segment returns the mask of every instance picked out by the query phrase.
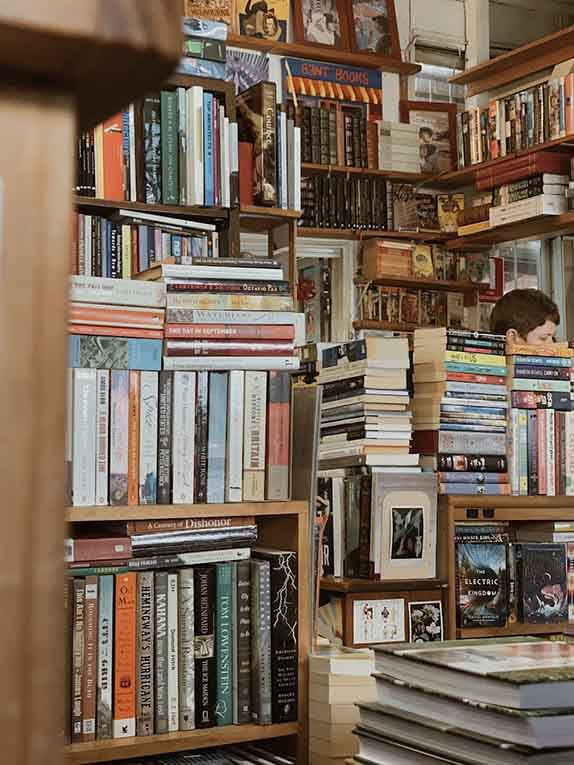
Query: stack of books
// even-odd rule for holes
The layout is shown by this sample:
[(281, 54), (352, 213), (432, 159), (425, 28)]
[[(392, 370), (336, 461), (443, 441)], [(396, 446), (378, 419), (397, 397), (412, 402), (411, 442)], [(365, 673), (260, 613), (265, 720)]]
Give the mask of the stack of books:
[(509, 466), (513, 494), (522, 496), (533, 495), (574, 495), (574, 414), (571, 410), (571, 374), (572, 352), (565, 344), (557, 344), (535, 346), (508, 344), (508, 387), (510, 392), (509, 429)]
[(568, 188), (569, 176), (565, 174), (554, 174), (544, 173), (498, 186), (493, 189), (493, 198), (492, 205), (489, 210), (489, 222), (491, 227), (498, 226), (541, 215), (557, 215), (567, 212), (568, 204), (566, 193)]
[(381, 121), (378, 125), (378, 132), (379, 168), (387, 171), (398, 172), (420, 173), (422, 160), (420, 153), (419, 128), (414, 125)]
[(510, 494), (506, 454), (507, 409), (505, 337), (487, 333), (442, 328), (414, 330), (414, 448), (425, 456), (422, 461), (423, 467), (439, 471), (439, 492), (445, 494)]
[(322, 385), (321, 435), (320, 442), (320, 464), (322, 469), (367, 465), (386, 467), (393, 471), (398, 467), (417, 468), (419, 455), (409, 453), (412, 428), (406, 377), (409, 366), (408, 340), (404, 338), (382, 337), (368, 337), (363, 340), (333, 346), (323, 351), (318, 383)]
[(258, 532), (253, 518), (213, 518), (113, 523), (103, 538), (101, 530), (82, 529), (82, 536), (67, 540), (68, 581), (67, 594), (70, 705), (67, 711), (67, 738), (73, 742), (140, 736), (227, 725), (280, 723), (297, 721), (297, 556), (294, 552), (253, 548)]
[(279, 755), (269, 750), (264, 744), (260, 745), (248, 743), (241, 746), (231, 746), (223, 748), (205, 750), (198, 752), (194, 750), (187, 752), (180, 752), (148, 757), (139, 760), (145, 765), (297, 765), (294, 758), (284, 754)]
[(378, 647), (374, 650), (378, 703), (360, 705), (360, 721), (356, 731), (359, 742), (358, 762), (376, 765), (392, 762), (476, 763), (482, 765), (490, 763), (548, 765), (571, 762), (574, 755), (574, 718), (571, 701), (574, 688), (574, 645), (563, 642), (553, 642), (527, 638), (504, 638), (487, 640), (435, 643), (420, 647), (406, 643)]
[(226, 80), (226, 62), (228, 25), (220, 20), (197, 18), (188, 16), (183, 18), (183, 32), (184, 36), (183, 55), (179, 63), (177, 71), (183, 74), (222, 80)]
[(357, 740), (353, 735), (353, 730), (359, 719), (358, 702), (366, 703), (373, 702), (376, 696), (374, 680), (372, 676), (373, 666), (373, 651), (323, 646), (316, 648), (309, 661), (309, 765), (343, 765), (346, 758), (358, 752)]

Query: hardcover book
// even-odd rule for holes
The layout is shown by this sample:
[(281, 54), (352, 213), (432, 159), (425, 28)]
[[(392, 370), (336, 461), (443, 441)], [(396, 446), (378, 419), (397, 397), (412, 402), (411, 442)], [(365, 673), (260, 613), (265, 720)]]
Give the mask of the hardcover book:
[(110, 575), (99, 576), (98, 631), (98, 640), (97, 655), (98, 659), (96, 709), (97, 731), (97, 739), (112, 739), (112, 715), (113, 659), (114, 627), (114, 577)]
[(141, 736), (153, 735), (154, 731), (154, 648), (155, 630), (154, 617), (155, 603), (154, 574), (151, 570), (137, 573), (137, 677), (136, 735)]
[(155, 681), (155, 733), (168, 733), (168, 626), (167, 622), (168, 574), (165, 570), (155, 574)]
[(250, 143), (254, 146), (253, 155), (253, 194), (255, 204), (266, 206), (277, 206), (277, 191), (276, 132), (276, 85), (272, 82), (260, 82), (239, 94), (237, 98), (237, 113), (239, 128), (239, 139)]
[(270, 561), (251, 559), (251, 624), (252, 709), (251, 713), (253, 721), (259, 724), (271, 724), (273, 720), (272, 711), (271, 632), (271, 566)]
[(179, 684), (179, 730), (192, 730), (195, 726), (195, 638), (194, 615), (194, 573), (192, 568), (184, 568), (179, 573), (179, 667), (180, 671)]
[(516, 565), (515, 577), (517, 586), (519, 619), (526, 623), (558, 623), (568, 621), (568, 595), (565, 546), (561, 544), (539, 543), (513, 545)]
[(209, 728), (215, 725), (216, 676), (214, 614), (215, 604), (215, 569), (211, 566), (203, 566), (194, 568), (195, 583), (194, 600), (195, 622), (195, 686), (196, 728)]
[(232, 590), (232, 575), (236, 564), (230, 563), (216, 564), (216, 594), (215, 627), (215, 648), (217, 672), (217, 680), (215, 718), (217, 726), (231, 725), (233, 721), (233, 655), (234, 649), (232, 637), (232, 624), (235, 616), (232, 612), (233, 595)]
[(114, 700), (113, 733), (114, 738), (131, 737), (135, 736), (136, 728), (136, 573), (125, 573), (116, 576), (115, 608), (114, 681)]
[(235, 637), (234, 653), (235, 657), (235, 670), (234, 685), (237, 689), (234, 699), (233, 722), (237, 724), (245, 724), (251, 722), (251, 641), (252, 637), (251, 618), (251, 571), (250, 560), (237, 562), (235, 582), (236, 586), (235, 601), (235, 627), (234, 631)]

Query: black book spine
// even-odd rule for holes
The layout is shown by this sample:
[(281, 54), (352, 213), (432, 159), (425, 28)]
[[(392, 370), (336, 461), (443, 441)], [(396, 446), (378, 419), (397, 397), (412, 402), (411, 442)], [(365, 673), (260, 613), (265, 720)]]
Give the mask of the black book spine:
[(332, 478), (326, 477), (320, 477), (318, 480), (318, 495), (320, 506), (318, 509), (322, 512), (328, 512), (328, 516), (323, 535), (322, 554), (322, 558), (323, 576), (334, 576), (334, 563), (333, 552), (334, 548), (332, 506)]
[(352, 165), (355, 167), (361, 167), (361, 154), (362, 156), (361, 147), (362, 142), (361, 135), (361, 127), (360, 116), (357, 114), (353, 114), (351, 119), (352, 143)]
[(522, 366), (515, 365), (514, 370), (514, 378), (546, 379), (569, 380), (570, 378), (570, 367), (543, 367), (542, 365)]
[(149, 204), (160, 204), (162, 199), (161, 186), (161, 153), (160, 130), (160, 101), (159, 94), (150, 94), (145, 98), (143, 106), (144, 152), (145, 176), (145, 201)]
[(93, 239), (92, 244), (92, 274), (99, 276), (103, 276), (102, 265), (102, 253), (103, 243), (102, 228), (103, 218), (94, 218), (92, 222), (92, 235)]
[(209, 421), (208, 417), (209, 409), (208, 405), (209, 393), (209, 373), (204, 370), (197, 373), (196, 424), (195, 455), (195, 494), (197, 503), (207, 503), (208, 452), (208, 425)]
[(463, 455), (439, 454), (437, 459), (438, 465), (438, 470), (442, 472), (454, 471), (469, 472), (507, 472), (507, 458), (503, 456)]
[(214, 623), (215, 588), (215, 569), (211, 566), (204, 566), (194, 568), (194, 604), (195, 626), (195, 685), (196, 729), (209, 728), (215, 726), (216, 675)]
[(337, 164), (337, 113), (335, 105), (331, 105), (328, 112), (329, 126), (329, 164), (336, 166)]
[(110, 226), (110, 278), (121, 278), (120, 264), (118, 256), (118, 229), (116, 224), (112, 222)]
[(361, 167), (365, 169), (368, 165), (368, 148), (367, 143), (368, 139), (367, 132), (367, 122), (365, 114), (361, 114), (359, 120), (359, 129), (360, 147)]
[(538, 495), (538, 466), (537, 443), (537, 413), (534, 409), (527, 412), (528, 417), (527, 424), (527, 453), (528, 475), (528, 493), (532, 496)]
[(308, 163), (312, 163), (312, 140), (311, 117), (311, 108), (307, 106), (303, 106), (303, 119), (301, 127), (301, 134), (302, 154), (303, 162)]
[(162, 258), (156, 254), (155, 247), (155, 230), (153, 226), (148, 226), (147, 239), (147, 249), (148, 263), (150, 267), (159, 260)]
[(352, 123), (352, 116), (346, 112), (344, 115), (344, 136), (345, 158), (345, 166), (353, 166), (353, 146)]
[(237, 655), (236, 665), (237, 669), (237, 708), (236, 719), (238, 724), (247, 724), (251, 722), (251, 571), (250, 560), (237, 562), (237, 572), (236, 581), (237, 585), (236, 600), (236, 627), (237, 643), (236, 647)]
[(370, 578), (372, 573), (370, 545), (371, 527), (371, 489), (372, 483), (371, 476), (361, 476), (360, 497), (359, 544), (359, 578)]
[(328, 165), (330, 158), (329, 131), (329, 112), (325, 106), (319, 108), (320, 122), (320, 161), (322, 165)]
[(338, 227), (338, 219), (337, 194), (337, 184), (338, 178), (331, 176), (329, 179), (329, 228), (334, 228)]
[(314, 164), (320, 164), (321, 160), (321, 135), (320, 112), (319, 107), (311, 107), (310, 111), (311, 131), (311, 159)]
[(172, 500), (172, 406), (173, 378), (173, 372), (164, 370), (159, 372), (159, 390), (158, 449), (158, 504), (170, 504)]

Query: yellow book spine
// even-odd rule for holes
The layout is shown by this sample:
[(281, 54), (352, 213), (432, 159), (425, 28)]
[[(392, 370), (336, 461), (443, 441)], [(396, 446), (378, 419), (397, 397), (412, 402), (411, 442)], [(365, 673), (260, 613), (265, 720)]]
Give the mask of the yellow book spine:
[(503, 367), (506, 365), (506, 356), (491, 354), (474, 353), (461, 351), (451, 351), (445, 351), (445, 361), (450, 362)]

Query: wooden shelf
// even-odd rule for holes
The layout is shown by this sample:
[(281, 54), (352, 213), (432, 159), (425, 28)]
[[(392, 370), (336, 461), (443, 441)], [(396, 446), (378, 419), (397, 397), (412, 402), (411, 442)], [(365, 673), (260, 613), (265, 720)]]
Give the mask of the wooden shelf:
[(356, 330), (374, 330), (400, 332), (412, 332), (421, 326), (417, 324), (403, 323), (397, 323), (382, 321), (368, 320), (353, 321), (353, 328)]
[(309, 173), (344, 174), (374, 176), (378, 176), (386, 178), (400, 180), (413, 183), (422, 183), (430, 181), (434, 178), (438, 178), (440, 176), (433, 175), (385, 170), (381, 169), (319, 164), (301, 162), (301, 168), (302, 174)]
[(397, 580), (389, 581), (360, 579), (356, 578), (334, 577), (329, 576), (321, 578), (321, 589), (331, 592), (347, 593), (364, 592), (384, 592), (434, 589), (440, 587), (446, 587), (446, 583), (438, 579), (410, 580)]
[(115, 739), (67, 745), (64, 750), (65, 761), (70, 765), (83, 765), (89, 763), (106, 762), (187, 750), (194, 750), (208, 747), (251, 742), (298, 734), (298, 722), (272, 725), (237, 725), (157, 735), (146, 737), (136, 737), (121, 739)]
[(175, 216), (185, 218), (200, 218), (222, 220), (227, 220), (229, 213), (228, 208), (216, 207), (192, 207), (157, 204), (149, 204), (141, 202), (115, 201), (76, 195), (74, 201), (76, 206), (83, 209), (105, 209), (114, 210), (125, 209), (135, 213), (142, 212), (168, 216)]
[(301, 211), (289, 209), (284, 209), (275, 207), (249, 206), (244, 205), (240, 209), (240, 220), (242, 229), (246, 230), (250, 230), (256, 233), (270, 230), (288, 223), (295, 222), (301, 217)]
[(251, 502), (216, 504), (183, 504), (161, 505), (114, 506), (72, 507), (66, 508), (66, 522), (87, 522), (110, 521), (170, 519), (201, 517), (224, 517), (259, 516), (298, 515), (307, 511), (307, 503), (300, 501), (288, 502)]
[(506, 627), (478, 628), (456, 628), (456, 638), (473, 639), (496, 637), (526, 636), (535, 635), (546, 635), (563, 633), (568, 623), (549, 624), (524, 624), (520, 623), (504, 626)]
[(232, 46), (251, 49), (283, 56), (308, 59), (375, 69), (406, 75), (413, 75), (420, 71), (421, 67), (419, 65), (372, 53), (351, 52), (332, 47), (311, 46), (298, 43), (289, 43), (273, 41), (234, 34), (230, 34), (227, 40), (228, 46)]
[(300, 226), (298, 229), (298, 237), (309, 238), (325, 238), (347, 240), (359, 240), (369, 238), (378, 238), (428, 242), (446, 241), (448, 235), (444, 233), (435, 231), (402, 232), (382, 230), (362, 229), (341, 229), (319, 228)]
[(560, 215), (552, 215), (542, 216), (500, 226), (475, 234), (446, 241), (446, 247), (453, 251), (469, 251), (475, 249), (482, 249), (509, 241), (528, 238), (542, 238), (560, 236), (574, 231), (574, 210)]
[(470, 293), (474, 293), (488, 288), (488, 285), (467, 281), (456, 281), (432, 279), (425, 279), (413, 277), (384, 277), (370, 280), (360, 277), (355, 280), (355, 284), (359, 286), (364, 286), (371, 284), (381, 286), (402, 287), (418, 289), (429, 289)]
[(506, 85), (523, 77), (553, 66), (572, 57), (574, 53), (574, 25), (555, 33), (541, 38), (469, 69), (460, 74), (450, 78), (450, 82), (467, 86), (467, 96), (471, 96), (488, 90)]

